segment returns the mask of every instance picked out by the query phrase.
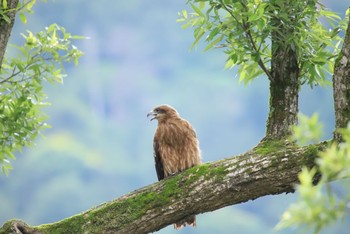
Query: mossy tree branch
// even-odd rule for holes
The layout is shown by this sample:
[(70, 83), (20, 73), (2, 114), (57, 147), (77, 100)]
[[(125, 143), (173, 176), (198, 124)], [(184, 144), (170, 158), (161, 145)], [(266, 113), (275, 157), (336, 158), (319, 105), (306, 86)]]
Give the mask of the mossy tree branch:
[(322, 143), (300, 148), (286, 141), (261, 142), (256, 148), (241, 155), (222, 160), (200, 165), (177, 175), (135, 191), (82, 213), (58, 222), (35, 227), (31, 227), (20, 221), (16, 220), (9, 221), (0, 229), (0, 233), (21, 233), (25, 234), (56, 233), (146, 233), (158, 230), (181, 219), (186, 216), (211, 211), (227, 206), (248, 201), (267, 195), (293, 192), (295, 186), (298, 182), (298, 174), (303, 166), (313, 167), (317, 152), (325, 147), (326, 143)]

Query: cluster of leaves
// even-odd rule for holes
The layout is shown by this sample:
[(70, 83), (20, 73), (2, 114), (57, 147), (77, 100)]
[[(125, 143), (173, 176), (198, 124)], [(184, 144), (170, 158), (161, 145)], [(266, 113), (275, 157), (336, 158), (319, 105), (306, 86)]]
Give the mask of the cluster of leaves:
[[(297, 189), (300, 199), (294, 204), (284, 213), (280, 222), (277, 226), (277, 229), (294, 226), (301, 228), (310, 229), (317, 233), (326, 227), (347, 215), (350, 203), (350, 188), (349, 184), (350, 172), (350, 125), (345, 129), (341, 130), (344, 142), (340, 144), (334, 143), (329, 146), (324, 152), (320, 152), (317, 161), (317, 168), (309, 169), (305, 167), (299, 175), (300, 184)], [(309, 119), (304, 116), (304, 120), (300, 123), (300, 127), (294, 127), (295, 132), (306, 132), (306, 135), (302, 136), (299, 141), (304, 143), (310, 140), (314, 140), (317, 135), (319, 136), (319, 131), (315, 126), (319, 125), (315, 115)], [(315, 186), (313, 182), (317, 172), (322, 175), (320, 180)], [(336, 180), (341, 182), (334, 185), (331, 182)], [(308, 136), (312, 136), (310, 139)], [(334, 188), (336, 188), (336, 193)]]
[(23, 146), (30, 146), (35, 138), (42, 129), (49, 126), (45, 123), (46, 115), (41, 111), (41, 107), (49, 104), (45, 102), (46, 96), (42, 90), (43, 86), (43, 82), (47, 81), (53, 83), (61, 83), (65, 77), (63, 65), (68, 62), (78, 63), (78, 59), (83, 53), (70, 43), (75, 39), (79, 38), (67, 33), (64, 28), (54, 24), (35, 34), (29, 31), (25, 34), (21, 34), (25, 40), (24, 46), (18, 46), (12, 45), (11, 52), (17, 54), (12, 59), (5, 58), (1, 66), (0, 77), (0, 163), (3, 173), (7, 174), (11, 167), (9, 159), (15, 159), (13, 152), (17, 150), (21, 151)]
[[(36, 2), (36, 0), (26, 0), (20, 1), (15, 9), (10, 9), (8, 6), (8, 1), (6, 0), (2, 0), (0, 8), (0, 13), (1, 19), (2, 19), (8, 23), (12, 22), (11, 21), (7, 14), (8, 12), (13, 11), (19, 12), (19, 16), (21, 20), (24, 24), (27, 22), (26, 13), (32, 13), (33, 11), (32, 9)], [(45, 2), (47, 0), (41, 0), (41, 1)]]
[(299, 113), (298, 119), (299, 125), (295, 126), (292, 127), (292, 141), (297, 141), (299, 145), (304, 145), (312, 143), (318, 143), (323, 134), (323, 124), (319, 122), (319, 118), (317, 113), (315, 113), (310, 117), (307, 116), (303, 114)]
[[(189, 13), (185, 10), (179, 13), (178, 22), (183, 22), (183, 28), (190, 26), (194, 27), (194, 35), (195, 39), (192, 46), (196, 46), (203, 36), (208, 44), (204, 50), (208, 50), (214, 47), (223, 47), (227, 56), (226, 68), (239, 67), (240, 81), (247, 83), (264, 72), (270, 79), (270, 65), (272, 57), (272, 35), (276, 35), (274, 40), (278, 41), (278, 46), (288, 46), (297, 52), (301, 81), (310, 85), (327, 83), (325, 73), (332, 72), (334, 59), (338, 52), (338, 48), (342, 38), (337, 35), (344, 23), (336, 13), (326, 10), (324, 6), (315, 0), (218, 0), (188, 0), (194, 12)], [(332, 29), (328, 30), (321, 22), (323, 18), (328, 21)]]

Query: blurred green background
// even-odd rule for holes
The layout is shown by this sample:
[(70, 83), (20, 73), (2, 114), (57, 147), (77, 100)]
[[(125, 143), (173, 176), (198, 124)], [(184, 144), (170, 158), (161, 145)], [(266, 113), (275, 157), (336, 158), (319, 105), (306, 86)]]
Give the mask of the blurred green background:
[[(264, 135), (268, 109), (268, 84), (265, 77), (258, 78), (250, 85), (239, 84), (235, 70), (224, 70), (225, 54), (219, 49), (203, 53), (204, 43), (193, 51), (189, 50), (193, 38), (191, 29), (183, 30), (176, 21), (178, 12), (188, 8), (185, 1), (143, 0), (113, 1), (56, 0), (46, 3), (38, 2), (35, 8), (35, 14), (28, 16), (28, 25), (22, 25), (18, 19), (12, 35), (12, 43), (24, 43), (19, 34), (27, 29), (38, 31), (52, 23), (58, 23), (73, 34), (87, 36), (88, 40), (76, 41), (76, 45), (86, 53), (78, 67), (70, 66), (65, 69), (69, 75), (64, 84), (45, 87), (52, 105), (44, 110), (49, 114), (52, 127), (44, 132), (45, 137), (37, 139), (36, 146), (17, 155), (17, 160), (13, 162), (14, 169), (8, 177), (0, 175), (0, 225), (11, 218), (23, 219), (33, 225), (58, 221), (157, 181), (152, 154), (153, 135), (157, 122), (150, 122), (145, 116), (155, 105), (167, 103), (177, 108), (181, 116), (189, 120), (196, 130), (200, 141), (204, 162), (217, 160), (242, 153), (256, 145)], [(157, 233), (224, 233), (261, 234), (274, 232), (273, 228), (283, 212), (297, 197), (293, 194), (270, 196), (197, 216), (197, 229), (187, 228), (175, 232), (171, 225)], [(318, 112), (325, 127), (325, 139), (331, 138), (334, 122), (331, 87), (303, 87), (300, 97), (300, 111), (308, 115)], [(323, 233), (346, 233), (349, 226), (349, 219), (331, 227)], [(328, 1), (324, 4), (343, 15), (348, 4), (344, 1)], [(296, 233), (291, 228), (278, 233)]]

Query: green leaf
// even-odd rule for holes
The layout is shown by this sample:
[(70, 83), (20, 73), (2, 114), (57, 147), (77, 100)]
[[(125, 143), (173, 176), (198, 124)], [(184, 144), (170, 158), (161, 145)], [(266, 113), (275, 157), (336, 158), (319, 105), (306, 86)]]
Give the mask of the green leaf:
[(23, 24), (26, 24), (27, 23), (27, 19), (25, 14), (21, 12), (19, 16), (21, 21), (22, 21)]
[(219, 27), (215, 27), (210, 33), (206, 40), (209, 41), (211, 41), (220, 31), (220, 27), (218, 26)]
[(232, 69), (235, 65), (236, 64), (234, 60), (230, 58), (231, 59), (227, 59), (229, 60), (227, 61), (224, 68), (227, 69)]
[(186, 10), (182, 10), (182, 14), (185, 20), (187, 20), (188, 16), (187, 11)]
[(222, 35), (216, 38), (216, 39), (206, 46), (204, 50), (207, 51), (218, 44), (218, 43), (222, 41), (224, 36)]
[(313, 189), (309, 189), (313, 187), (313, 180), (315, 175), (317, 171), (315, 167), (310, 170), (305, 167), (304, 167), (298, 176), (301, 186), (299, 187), (301, 195), (302, 196), (305, 198), (312, 198), (314, 194), (315, 190), (314, 192)]
[(7, 1), (8, 0), (2, 0), (2, 7), (3, 9), (7, 9), (8, 8)]
[(11, 23), (11, 21), (9, 17), (5, 14), (1, 14), (2, 19), (6, 21), (7, 23)]
[(2, 173), (6, 175), (7, 177), (8, 175), (11, 169), (12, 170), (13, 169), (11, 165), (9, 164), (11, 163), (7, 163), (5, 164), (1, 164)]
[(342, 20), (341, 19), (341, 17), (337, 14), (334, 12), (321, 9), (319, 12), (321, 16), (322, 15), (330, 19)]
[(78, 36), (76, 35), (72, 36), (70, 35), (68, 39), (80, 40), (85, 39), (91, 39), (89, 37), (83, 36)]
[(6, 147), (5, 152), (8, 158), (13, 159), (13, 160), (17, 158), (15, 156), (12, 152), (11, 149), (7, 148)]
[(30, 12), (31, 12), (32, 9), (36, 2), (36, 0), (30, 0), (26, 5), (26, 10)]
[(196, 32), (195, 33), (195, 40), (192, 45), (191, 48), (193, 48), (197, 45), (199, 41), (203, 36), (205, 34), (205, 30), (202, 28), (197, 28)]
[(194, 5), (195, 4), (190, 4), (193, 10), (200, 16), (204, 18), (206, 18), (206, 17), (199, 8)]

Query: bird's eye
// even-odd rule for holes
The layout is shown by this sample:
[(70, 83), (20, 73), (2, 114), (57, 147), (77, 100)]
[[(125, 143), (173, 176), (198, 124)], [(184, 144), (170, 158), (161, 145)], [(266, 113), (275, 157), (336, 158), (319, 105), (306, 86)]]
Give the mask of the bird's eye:
[(160, 108), (156, 108), (155, 110), (157, 113), (161, 113), (159, 114), (165, 113), (165, 110)]

